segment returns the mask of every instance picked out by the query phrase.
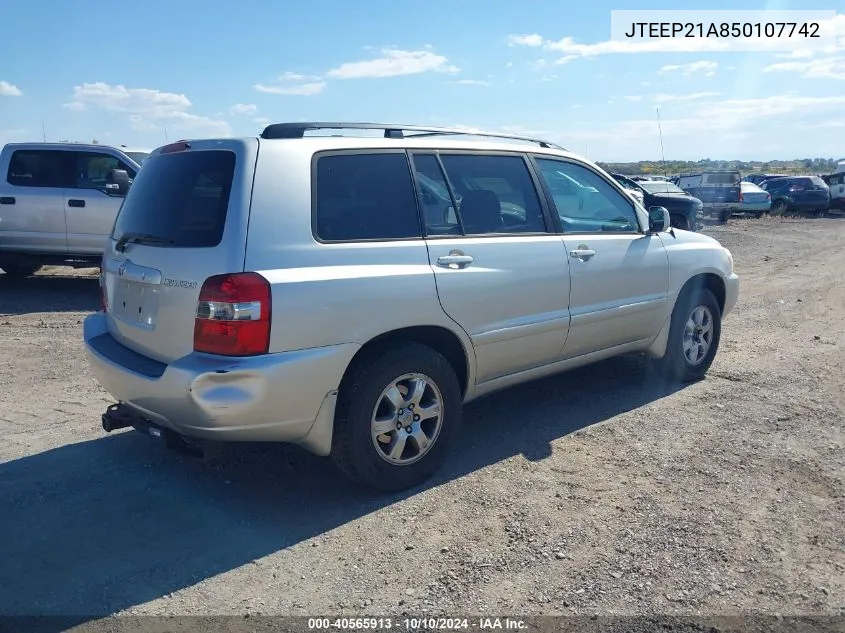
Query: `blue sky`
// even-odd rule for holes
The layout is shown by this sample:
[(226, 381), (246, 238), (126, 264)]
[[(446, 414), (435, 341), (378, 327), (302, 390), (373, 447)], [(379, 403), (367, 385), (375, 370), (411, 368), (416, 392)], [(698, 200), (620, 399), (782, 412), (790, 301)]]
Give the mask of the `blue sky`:
[[(654, 52), (633, 42), (610, 42), (610, 9), (674, 9), (678, 2), (593, 2), (432, 0), (419, 4), (394, 0), (242, 1), (152, 0), (136, 5), (82, 5), (61, 0), (43, 0), (37, 3), (5, 3), (0, 31), (0, 142), (42, 139), (42, 123), (48, 140), (71, 139), (152, 148), (181, 137), (256, 135), (267, 121), (328, 120), (370, 120), (508, 130), (545, 136), (596, 161), (660, 159), (655, 107), (659, 106), (667, 159), (729, 158), (759, 159), (845, 156), (845, 14), (824, 25), (831, 37), (823, 50), (781, 52), (715, 51), (687, 42), (686, 50)], [(749, 1), (743, 9), (803, 9), (805, 0)], [(730, 2), (686, 4), (685, 9), (729, 9)], [(836, 9), (842, 2), (814, 1), (812, 9)]]

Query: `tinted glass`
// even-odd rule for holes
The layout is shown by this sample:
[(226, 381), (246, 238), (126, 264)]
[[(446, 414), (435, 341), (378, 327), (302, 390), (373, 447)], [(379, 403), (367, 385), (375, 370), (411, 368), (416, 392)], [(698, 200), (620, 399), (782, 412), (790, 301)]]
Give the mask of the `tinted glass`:
[(727, 184), (737, 184), (740, 180), (740, 176), (738, 172), (737, 173), (719, 174), (704, 174), (704, 182), (709, 185), (720, 184), (724, 185)]
[(546, 231), (540, 200), (524, 158), (519, 156), (464, 154), (441, 154), (441, 159), (458, 206), (458, 211), (465, 234), (516, 233), (533, 233)]
[(33, 187), (52, 187), (63, 188), (71, 185), (76, 153), (51, 150), (20, 150), (13, 153), (10, 162), (7, 178), (8, 183), (16, 186)]
[(461, 234), (461, 228), (453, 206), (452, 198), (446, 180), (435, 154), (414, 154), (413, 161), (419, 199), (425, 222), (427, 235), (442, 235)]
[[(632, 201), (626, 196), (618, 191), (599, 175), (586, 167), (573, 163), (550, 159), (537, 159), (537, 164), (550, 191), (564, 230), (568, 232), (631, 232), (640, 230)], [(648, 183), (639, 183), (644, 186)]]
[(330, 241), (377, 239), (381, 240), (419, 237), (421, 233), (411, 173), (405, 153), (357, 154), (321, 156), (317, 161), (315, 191), (315, 234), (320, 239)]
[(142, 170), (138, 173), (118, 215), (113, 233), (115, 240), (131, 233), (148, 234), (168, 241), (175, 247), (215, 247), (222, 239), (233, 179), (236, 158), (234, 152), (215, 150), (211, 151), (190, 151), (156, 156), (147, 160)]
[(652, 181), (648, 182), (641, 182), (640, 186), (650, 193), (685, 193), (684, 191), (673, 183), (660, 181)]
[(107, 175), (112, 169), (126, 170), (131, 180), (136, 176), (135, 171), (120, 160), (110, 155), (98, 153), (91, 153), (73, 152), (76, 158), (73, 187), (83, 189), (105, 189)]

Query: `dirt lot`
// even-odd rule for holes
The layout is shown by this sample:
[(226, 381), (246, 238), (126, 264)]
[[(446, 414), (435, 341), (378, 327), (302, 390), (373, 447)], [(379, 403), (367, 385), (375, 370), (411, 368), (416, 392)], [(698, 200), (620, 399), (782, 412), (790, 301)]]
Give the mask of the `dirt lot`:
[(641, 357), (625, 357), (494, 395), (468, 407), (462, 441), (439, 478), (423, 490), (385, 498), (362, 493), (344, 482), (328, 463), (294, 448), (239, 446), (218, 463), (207, 464), (159, 450), (151, 440), (131, 431), (105, 435), (99, 417), (110, 400), (88, 372), (80, 344), (81, 319), (99, 303), (93, 271), (47, 270), (23, 284), (0, 283), (0, 500), (0, 614), (77, 614), (89, 617), (119, 612), (146, 614), (391, 614), (431, 612), (454, 614), (736, 614), (740, 613), (845, 614), (845, 370), (845, 219), (763, 219), (707, 229), (733, 251), (743, 283), (739, 305), (725, 321), (721, 350), (707, 380), (676, 391), (661, 384)]

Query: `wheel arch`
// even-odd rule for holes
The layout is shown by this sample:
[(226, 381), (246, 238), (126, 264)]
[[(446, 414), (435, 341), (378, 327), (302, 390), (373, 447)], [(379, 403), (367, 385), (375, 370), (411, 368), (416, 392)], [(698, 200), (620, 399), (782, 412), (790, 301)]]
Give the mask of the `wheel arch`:
[(455, 372), (461, 388), (462, 397), (466, 395), (473, 376), (473, 368), (471, 347), (466, 343), (454, 332), (446, 327), (435, 325), (418, 325), (393, 330), (377, 335), (365, 343), (352, 358), (341, 381), (341, 388), (361, 358), (382, 349), (386, 349), (401, 343), (416, 343), (424, 345), (433, 349), (445, 357)]

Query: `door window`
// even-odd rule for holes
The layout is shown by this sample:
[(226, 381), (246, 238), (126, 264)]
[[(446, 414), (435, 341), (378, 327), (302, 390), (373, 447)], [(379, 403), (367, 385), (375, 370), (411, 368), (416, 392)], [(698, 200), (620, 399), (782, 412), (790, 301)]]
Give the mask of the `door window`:
[(443, 235), (462, 234), (467, 235), (545, 233), (547, 229), (539, 196), (524, 157), (520, 155), (493, 155), (440, 153), (445, 175), (435, 154), (415, 154), (414, 161), (420, 205), (423, 210), (428, 235)]
[(136, 174), (133, 170), (117, 158), (108, 154), (95, 152), (73, 152), (75, 159), (75, 168), (73, 182), (73, 187), (79, 189), (96, 189), (105, 191), (106, 177), (111, 170), (117, 169), (127, 171), (130, 179), (134, 178)]
[(634, 206), (630, 199), (612, 186), (594, 171), (575, 163), (555, 159), (537, 158), (536, 162), (553, 200), (565, 232), (639, 232), (639, 225)]
[(72, 180), (74, 158), (72, 152), (53, 150), (17, 150), (12, 155), (7, 175), (7, 182), (14, 186), (29, 187), (66, 188)]

